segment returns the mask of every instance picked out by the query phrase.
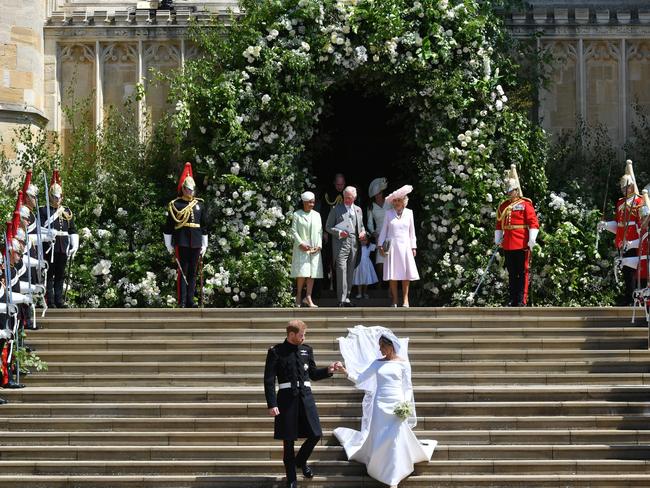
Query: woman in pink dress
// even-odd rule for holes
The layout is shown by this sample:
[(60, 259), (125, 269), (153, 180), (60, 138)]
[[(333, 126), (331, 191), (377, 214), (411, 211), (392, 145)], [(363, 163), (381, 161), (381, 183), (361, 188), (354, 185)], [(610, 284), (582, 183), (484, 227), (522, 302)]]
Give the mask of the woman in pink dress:
[(390, 282), (390, 288), (393, 307), (397, 307), (398, 297), (397, 285), (398, 281), (402, 281), (403, 302), (402, 307), (409, 307), (409, 300), (408, 296), (410, 281), (419, 280), (419, 276), (415, 261), (416, 251), (416, 241), (414, 220), (412, 211), (406, 208), (408, 201), (407, 195), (413, 190), (412, 186), (405, 185), (388, 196), (386, 200), (394, 207), (386, 212), (385, 217), (378, 241), (379, 252), (386, 257), (383, 269), (383, 279)]

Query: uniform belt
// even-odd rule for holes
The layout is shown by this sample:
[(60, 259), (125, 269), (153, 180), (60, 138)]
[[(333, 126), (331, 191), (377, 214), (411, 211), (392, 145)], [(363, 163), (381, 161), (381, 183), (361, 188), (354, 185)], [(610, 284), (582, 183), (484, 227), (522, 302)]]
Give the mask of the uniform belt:
[[(292, 386), (290, 382), (286, 382), (284, 383), (280, 383), (279, 385), (279, 390), (291, 388), (291, 386)], [(302, 386), (309, 387), (311, 388), (311, 383), (310, 381), (306, 381), (302, 383)], [(301, 386), (301, 382), (297, 382), (297, 387)]]
[(509, 226), (504, 226), (504, 230), (510, 230), (523, 229), (527, 229), (530, 227), (527, 225), (507, 225)]
[(176, 227), (176, 229), (178, 229), (182, 227), (199, 228), (200, 228), (200, 224), (196, 223), (186, 223)]
[(635, 226), (636, 224), (636, 222), (634, 221), (630, 221), (626, 223), (618, 222), (617, 225), (619, 227), (624, 227)]

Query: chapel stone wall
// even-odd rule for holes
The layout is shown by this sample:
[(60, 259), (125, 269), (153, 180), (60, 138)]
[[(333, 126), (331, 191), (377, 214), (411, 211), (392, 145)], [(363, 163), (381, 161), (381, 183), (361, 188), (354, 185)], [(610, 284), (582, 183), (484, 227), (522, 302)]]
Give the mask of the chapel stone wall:
[(15, 156), (9, 143), (16, 128), (22, 126), (43, 126), (46, 121), (44, 111), (43, 28), (46, 4), (46, 0), (23, 0), (14, 2), (5, 2), (0, 13), (0, 138), (0, 150), (4, 150), (10, 157)]

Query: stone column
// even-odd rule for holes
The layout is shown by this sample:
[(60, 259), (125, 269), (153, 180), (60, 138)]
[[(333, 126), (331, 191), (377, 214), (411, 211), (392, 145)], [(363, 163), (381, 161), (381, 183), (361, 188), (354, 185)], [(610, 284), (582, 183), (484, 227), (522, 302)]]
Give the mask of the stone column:
[(23, 0), (12, 2), (4, 2), (0, 16), (0, 135), (3, 139), (3, 146), (10, 158), (14, 157), (9, 146), (14, 130), (21, 126), (44, 127), (47, 122), (44, 112), (43, 90), (44, 82), (44, 62), (43, 31), (46, 3), (41, 0)]

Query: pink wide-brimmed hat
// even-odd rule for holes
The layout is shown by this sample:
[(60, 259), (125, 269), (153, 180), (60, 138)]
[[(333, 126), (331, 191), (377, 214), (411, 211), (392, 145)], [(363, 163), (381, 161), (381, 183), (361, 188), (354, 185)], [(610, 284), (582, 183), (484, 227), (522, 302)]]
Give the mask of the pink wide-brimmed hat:
[(413, 188), (411, 185), (405, 185), (391, 193), (387, 198), (386, 196), (386, 201), (390, 203), (395, 199), (401, 199), (403, 198), (411, 192), (412, 192)]

